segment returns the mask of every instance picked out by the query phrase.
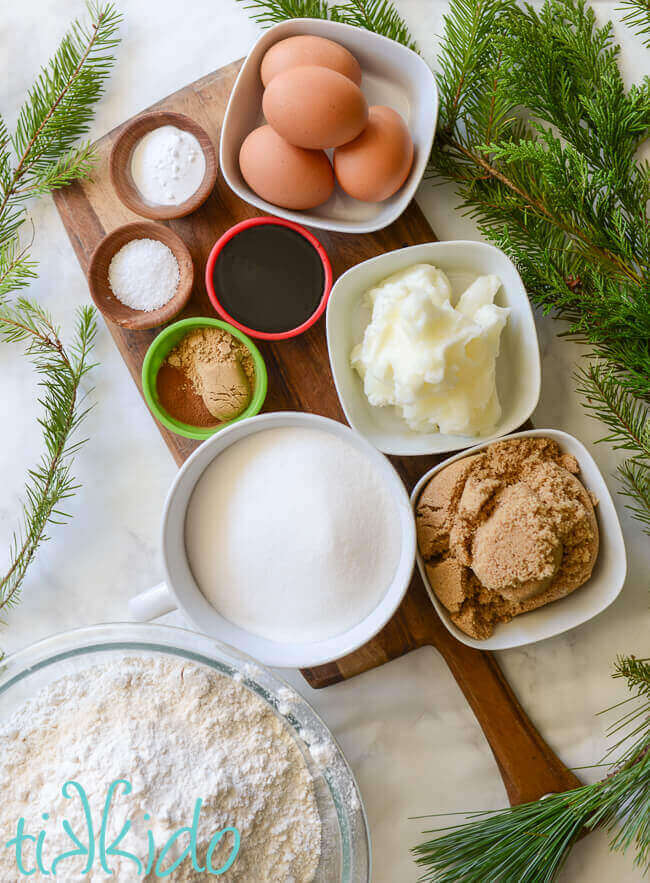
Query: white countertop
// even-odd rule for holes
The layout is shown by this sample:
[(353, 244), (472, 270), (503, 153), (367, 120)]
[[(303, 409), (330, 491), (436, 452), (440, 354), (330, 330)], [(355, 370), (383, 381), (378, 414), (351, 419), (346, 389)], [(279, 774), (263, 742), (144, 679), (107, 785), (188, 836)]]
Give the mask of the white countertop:
[[(11, 612), (0, 636), (0, 646), (10, 652), (55, 632), (82, 625), (128, 618), (127, 598), (161, 579), (158, 539), (160, 509), (176, 468), (100, 317), (96, 356), (102, 365), (92, 373), (97, 404), (83, 430), (91, 437), (74, 466), (83, 488), (68, 506), (76, 518), (65, 527), (52, 529), (53, 540), (43, 547), (25, 582), (20, 606)], [(313, 692), (296, 672), (288, 677), (322, 714), (342, 744), (359, 780), (371, 824), (376, 883), (412, 881), (418, 877), (408, 851), (426, 824), (409, 816), (505, 806), (505, 793), (495, 764), (480, 730), (453, 679), (434, 650), (422, 649), (354, 680)], [(621, 596), (606, 612), (577, 630), (534, 646), (499, 653), (499, 661), (528, 714), (565, 763), (577, 766), (598, 761), (605, 750), (605, 718), (594, 715), (626, 696), (622, 683), (609, 679), (610, 665), (617, 653), (648, 654), (650, 545), (617, 497), (629, 559), (629, 576)], [(125, 19), (118, 62), (92, 131), (94, 138), (185, 84), (245, 54), (259, 31), (236, 0), (180, 3), (169, 0), (121, 0)], [(35, 378), (12, 346), (0, 345), (0, 485), (1, 566), (5, 561), (8, 538), (20, 508), (24, 471), (40, 456), (41, 440), (36, 424)], [(82, 0), (26, 0), (4, 5), (1, 41), (8, 50), (0, 55), (0, 105), (10, 125), (37, 69), (46, 61), (73, 16), (84, 14)], [(70, 330), (76, 306), (89, 301), (86, 283), (50, 198), (34, 206), (34, 255), (40, 262), (40, 277), (28, 292)], [(584, 414), (571, 375), (581, 352), (576, 344), (555, 338), (561, 326), (549, 318), (537, 317), (543, 360), (543, 390), (534, 425), (558, 427), (575, 435), (590, 447), (603, 430)], [(608, 853), (606, 835), (597, 832), (577, 845), (561, 878), (566, 881), (640, 881), (631, 858)], [(455, 212), (452, 190), (423, 184), (417, 199), (440, 238), (477, 238), (473, 225)], [(432, 0), (396, 0), (430, 63), (446, 4)], [(631, 77), (648, 70), (648, 58), (639, 41), (617, 25), (616, 34), (625, 44), (623, 67)], [(608, 445), (590, 448), (613, 491), (616, 459)], [(613, 3), (598, 3), (599, 14), (612, 15)], [(582, 779), (598, 779), (598, 770), (584, 770)], [(183, 624), (175, 614), (168, 621)]]

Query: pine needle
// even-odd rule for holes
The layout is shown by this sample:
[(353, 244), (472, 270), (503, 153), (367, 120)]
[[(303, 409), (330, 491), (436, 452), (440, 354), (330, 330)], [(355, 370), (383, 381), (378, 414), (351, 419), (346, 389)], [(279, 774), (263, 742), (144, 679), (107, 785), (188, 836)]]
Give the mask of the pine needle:
[(252, 18), (264, 27), (286, 20), (296, 18), (313, 18), (335, 21), (360, 27), (380, 34), (401, 43), (414, 51), (418, 51), (415, 43), (406, 24), (398, 12), (391, 0), (345, 0), (339, 3), (329, 3), (325, 0), (238, 0), (250, 14)]
[(86, 307), (80, 311), (74, 340), (68, 353), (64, 347), (50, 316), (38, 306), (20, 297), (15, 305), (0, 307), (0, 338), (8, 343), (22, 343), (40, 379), (41, 394), (39, 400), (44, 412), (39, 421), (43, 430), (45, 452), (39, 463), (29, 471), (26, 486), (22, 528), (13, 535), (10, 567), (4, 576), (0, 577), (0, 612), (15, 605), (19, 598), (20, 588), (28, 567), (40, 545), (48, 538), (46, 532), (48, 524), (61, 524), (69, 517), (61, 508), (79, 487), (71, 472), (71, 459), (84, 441), (74, 439), (74, 434), (87, 413), (80, 390), (83, 379), (91, 368), (90, 354), (96, 331), (93, 308)]
[(48, 527), (68, 520), (67, 502), (79, 487), (71, 471), (73, 458), (84, 441), (74, 434), (88, 412), (82, 387), (91, 365), (90, 355), (96, 331), (93, 308), (80, 309), (74, 338), (67, 350), (50, 315), (35, 303), (21, 296), (12, 303), (8, 298), (26, 288), (36, 276), (36, 264), (29, 255), (30, 245), (21, 245), (20, 230), (26, 219), (26, 202), (32, 197), (42, 195), (90, 174), (94, 153), (90, 143), (77, 141), (89, 131), (95, 105), (102, 94), (114, 60), (111, 51), (117, 44), (117, 30), (120, 18), (112, 4), (87, 3), (89, 22), (74, 21), (48, 65), (43, 68), (19, 113), (15, 132), (11, 135), (0, 117), (0, 340), (9, 344), (22, 344), (39, 377), (41, 416), (38, 421), (43, 435), (44, 451), (40, 461), (29, 470), (25, 486), (21, 527), (13, 534), (9, 568), (0, 578), (0, 613), (16, 605), (26, 572), (41, 544), (48, 539)]
[(274, 24), (288, 19), (299, 18), (334, 19), (325, 0), (237, 0), (244, 4), (244, 9), (250, 13), (252, 19), (264, 27), (268, 27)]
[(637, 35), (641, 37), (645, 46), (650, 48), (650, 0), (622, 0), (619, 9), (626, 12), (622, 17), (622, 21), (626, 23)]
[[(87, 133), (92, 119), (94, 106), (102, 94), (114, 60), (111, 52), (118, 43), (117, 30), (121, 19), (112, 3), (101, 5), (88, 1), (89, 22), (74, 21), (47, 66), (42, 69), (19, 113), (15, 132), (10, 136), (0, 120), (0, 247), (13, 238), (24, 219), (24, 204), (27, 199), (61, 187), (78, 178), (88, 176), (92, 162), (92, 150), (88, 144), (77, 145), (78, 139)], [(12, 166), (12, 153), (17, 159)]]
[(351, 25), (354, 25), (390, 38), (417, 52), (417, 47), (406, 24), (390, 0), (348, 0), (335, 8), (339, 20)]
[(439, 86), (441, 97), (440, 126), (431, 154), (430, 173), (439, 181), (453, 181), (467, 213), (476, 220), (484, 237), (508, 253), (517, 266), (531, 298), (545, 312), (569, 322), (567, 335), (586, 345), (598, 361), (578, 372), (587, 410), (610, 429), (604, 439), (632, 455), (619, 469), (623, 494), (629, 498), (629, 509), (646, 526), (650, 523), (647, 406), (650, 401), (650, 231), (646, 210), (650, 194), (650, 170), (636, 158), (638, 147), (650, 134), (650, 78), (626, 91), (618, 66), (619, 48), (614, 42), (612, 24), (598, 26), (593, 10), (582, 0), (548, 0), (538, 9), (506, 0), (452, 0), (441, 45)]
[[(419, 880), (440, 883), (485, 883), (550, 883), (556, 879), (573, 845), (583, 832), (599, 827), (612, 832), (620, 825), (610, 840), (611, 849), (623, 852), (632, 847), (636, 852), (635, 863), (645, 874), (650, 864), (650, 661), (622, 657), (617, 660), (614, 677), (626, 678), (631, 695), (626, 702), (636, 703), (631, 713), (623, 718), (626, 732), (614, 747), (618, 749), (627, 744), (616, 760), (609, 762), (611, 773), (600, 782), (499, 811), (469, 814), (467, 823), (432, 829), (423, 833), (436, 835), (413, 849), (416, 863), (423, 869)], [(618, 730), (620, 722), (610, 727), (610, 734)]]

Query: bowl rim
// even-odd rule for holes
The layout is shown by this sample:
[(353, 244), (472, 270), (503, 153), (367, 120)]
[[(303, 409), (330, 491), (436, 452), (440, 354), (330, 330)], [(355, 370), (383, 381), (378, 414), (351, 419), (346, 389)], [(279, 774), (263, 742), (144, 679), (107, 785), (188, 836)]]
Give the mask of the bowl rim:
[[(625, 583), (627, 572), (627, 555), (620, 520), (610, 492), (600, 469), (584, 444), (576, 437), (562, 430), (550, 428), (535, 428), (511, 433), (496, 439), (488, 440), (448, 457), (426, 471), (415, 485), (410, 495), (411, 503), (415, 519), (418, 500), (424, 487), (433, 476), (452, 463), (481, 452), (497, 441), (519, 438), (548, 437), (566, 447), (567, 439), (580, 450), (580, 457), (590, 464), (600, 480), (599, 503), (606, 501), (614, 517), (607, 531), (609, 539), (616, 545), (614, 561), (620, 571), (617, 590), (606, 603), (576, 622), (565, 624), (559, 623), (558, 628), (528, 640), (504, 640), (502, 636), (496, 645), (494, 635), (481, 641), (467, 635), (451, 622), (447, 612), (431, 588), (426, 573), (425, 562), (416, 546), (416, 562), (423, 583), (437, 613), (450, 634), (466, 646), (486, 650), (501, 650), (527, 646), (556, 637), (581, 626), (605, 611), (619, 596)], [(518, 617), (499, 626), (505, 631)], [(521, 616), (533, 615), (544, 607), (527, 612)], [(558, 602), (552, 602), (549, 606), (554, 610), (562, 610), (553, 606)], [(576, 455), (582, 473), (584, 465)], [(574, 591), (588, 587), (588, 581)], [(603, 554), (601, 542), (599, 554)], [(603, 531), (600, 523), (598, 531)]]
[[(415, 567), (416, 543), (415, 521), (407, 489), (392, 463), (362, 436), (344, 423), (308, 412), (280, 411), (258, 415), (232, 425), (197, 448), (183, 464), (171, 484), (164, 505), (161, 523), (160, 545), (167, 589), (179, 608), (194, 627), (225, 643), (245, 647), (245, 651), (269, 666), (284, 668), (307, 668), (328, 663), (347, 655), (370, 641), (392, 618), (402, 601), (410, 585)], [(191, 493), (205, 470), (221, 452), (241, 439), (259, 431), (286, 426), (308, 427), (331, 433), (362, 451), (380, 472), (394, 501), (401, 542), (396, 571), (384, 595), (366, 617), (343, 633), (321, 641), (281, 643), (264, 638), (231, 623), (210, 605), (193, 578), (186, 556), (181, 560), (176, 549), (177, 528), (171, 521), (182, 513), (184, 519), (187, 506), (176, 499), (185, 492), (185, 485), (191, 481)], [(201, 465), (201, 470), (195, 479), (188, 479), (186, 475)], [(188, 591), (184, 578), (189, 573), (192, 585)], [(209, 631), (208, 616), (218, 629)], [(217, 451), (211, 455), (211, 448), (217, 446)]]
[[(347, 421), (353, 428), (384, 453), (393, 456), (419, 456), (442, 455), (470, 448), (478, 444), (489, 443), (513, 432), (529, 418), (537, 406), (541, 393), (541, 360), (538, 335), (532, 307), (525, 287), (515, 264), (507, 254), (493, 244), (475, 240), (460, 240), (436, 240), (408, 245), (385, 252), (355, 264), (338, 277), (332, 288), (326, 312), (326, 333), (329, 363), (338, 398)], [(341, 361), (334, 356), (333, 333), (331, 329), (331, 317), (337, 302), (337, 293), (344, 281), (357, 274), (361, 267), (371, 264), (380, 264), (390, 259), (391, 255), (422, 249), (442, 250), (446, 247), (459, 247), (494, 253), (509, 264), (517, 282), (517, 290), (514, 296), (521, 305), (532, 332), (526, 348), (534, 361), (534, 374), (530, 379), (530, 401), (525, 408), (526, 414), (511, 426), (500, 421), (491, 433), (483, 437), (452, 436), (456, 441), (445, 446), (416, 451), (396, 445), (380, 445), (362, 431), (345, 397), (341, 393), (338, 367)], [(421, 434), (439, 436), (444, 435), (438, 432)], [(386, 276), (390, 276), (391, 272), (387, 271)], [(374, 407), (367, 403), (368, 408)]]
[[(217, 312), (226, 322), (248, 335), (261, 340), (278, 341), (289, 339), (303, 333), (315, 324), (325, 311), (332, 288), (333, 274), (330, 260), (322, 243), (308, 230), (296, 222), (283, 218), (263, 215), (238, 222), (222, 234), (211, 249), (205, 268), (205, 284), (210, 301)], [(281, 226), (292, 230), (305, 238), (318, 254), (324, 271), (324, 283), (322, 296), (316, 309), (309, 318), (298, 326), (283, 332), (263, 332), (247, 326), (235, 319), (222, 305), (215, 291), (213, 280), (213, 274), (216, 263), (224, 247), (238, 234), (254, 227), (268, 225)]]
[[(305, 224), (318, 229), (355, 235), (376, 232), (392, 224), (404, 212), (415, 195), (426, 169), (425, 157), (428, 159), (435, 136), (439, 111), (439, 92), (433, 71), (422, 57), (405, 45), (379, 34), (341, 22), (301, 17), (277, 22), (260, 34), (247, 54), (238, 73), (229, 98), (221, 130), (219, 149), (219, 161), (221, 172), (228, 186), (240, 199), (262, 211), (277, 213), (280, 217), (300, 222), (301, 218)], [(275, 206), (259, 197), (248, 188), (244, 191), (229, 173), (224, 144), (224, 134), (229, 131), (230, 118), (235, 115), (238, 86), (247, 68), (251, 56), (262, 42), (270, 41), (274, 33), (288, 31), (269, 44), (269, 47), (279, 40), (304, 33), (336, 40), (331, 31), (339, 31), (358, 36), (361, 40), (377, 43), (380, 54), (383, 46), (390, 46), (393, 51), (410, 55), (422, 71), (422, 76), (428, 79), (434, 109), (431, 121), (431, 131), (421, 145), (414, 145), (420, 148), (423, 159), (421, 172), (404, 191), (391, 212), (381, 220), (365, 220), (354, 223), (324, 218), (306, 211), (304, 213)]]
[[(240, 330), (221, 320), (210, 317), (190, 317), (170, 324), (157, 335), (148, 347), (142, 366), (142, 387), (145, 400), (153, 416), (165, 427), (175, 433), (187, 438), (202, 441), (236, 422), (257, 415), (264, 404), (268, 387), (268, 375), (264, 359), (255, 344)], [(162, 408), (156, 400), (155, 383), (159, 368), (152, 378), (152, 362), (162, 347), (166, 346), (169, 338), (182, 328), (186, 328), (188, 332), (194, 328), (209, 326), (222, 328), (245, 345), (251, 354), (254, 363), (256, 381), (254, 393), (247, 408), (238, 416), (214, 427), (199, 428), (175, 419)], [(170, 352), (172, 344), (165, 351)]]
[[(195, 279), (194, 261), (186, 244), (176, 232), (166, 225), (152, 221), (138, 220), (121, 225), (106, 233), (95, 247), (88, 262), (86, 277), (91, 297), (95, 305), (106, 320), (120, 327), (135, 331), (148, 330), (159, 326), (177, 316), (185, 307), (191, 298)], [(156, 310), (142, 311), (134, 309), (125, 304), (120, 304), (134, 318), (116, 321), (105, 308), (103, 296), (99, 294), (94, 280), (96, 265), (99, 259), (108, 248), (111, 258), (117, 253), (117, 248), (113, 248), (116, 239), (131, 233), (126, 243), (139, 239), (150, 238), (160, 242), (171, 250), (179, 264), (181, 257), (188, 270), (189, 275), (181, 291), (182, 277), (177, 290), (168, 302)], [(171, 246), (165, 241), (166, 237), (173, 242)], [(106, 286), (110, 288), (107, 277)]]
[[(307, 744), (300, 732), (306, 720), (309, 740), (326, 738), (334, 744), (336, 753), (323, 772), (323, 779), (332, 793), (332, 768), (343, 777), (346, 796), (357, 795), (358, 806), (350, 802), (345, 806), (346, 826), (342, 826), (341, 810), (332, 794), (343, 841), (351, 841), (353, 861), (356, 857), (368, 869), (363, 883), (369, 883), (372, 871), (372, 846), (370, 830), (361, 788), (339, 741), (321, 715), (299, 689), (285, 680), (280, 673), (270, 668), (239, 649), (190, 629), (168, 624), (117, 621), (82, 626), (55, 632), (7, 655), (0, 670), (0, 696), (10, 690), (12, 686), (40, 669), (69, 659), (104, 650), (142, 651), (180, 655), (200, 665), (220, 666), (231, 670), (222, 674), (227, 677), (240, 672), (243, 686), (255, 693), (266, 703), (291, 731), (293, 738)], [(297, 697), (289, 713), (284, 713), (270, 700), (277, 699), (281, 688), (285, 688)], [(354, 867), (342, 868), (342, 883), (361, 883), (351, 876), (357, 867), (356, 862)]]
[[(154, 220), (170, 220), (184, 217), (198, 209), (208, 198), (215, 186), (219, 167), (216, 149), (206, 129), (186, 114), (161, 108), (136, 115), (125, 124), (111, 147), (108, 163), (110, 180), (117, 196), (124, 206), (140, 216)], [(182, 203), (178, 205), (156, 205), (147, 203), (138, 193), (137, 188), (129, 180), (130, 172), (119, 158), (120, 153), (123, 149), (125, 140), (130, 137), (134, 129), (144, 126), (144, 130), (138, 141), (147, 134), (163, 125), (174, 125), (179, 129), (190, 133), (198, 140), (205, 158), (206, 167), (201, 183), (195, 192)], [(129, 186), (124, 185), (118, 174), (123, 168)], [(135, 147), (135, 143), (127, 158), (127, 164)]]

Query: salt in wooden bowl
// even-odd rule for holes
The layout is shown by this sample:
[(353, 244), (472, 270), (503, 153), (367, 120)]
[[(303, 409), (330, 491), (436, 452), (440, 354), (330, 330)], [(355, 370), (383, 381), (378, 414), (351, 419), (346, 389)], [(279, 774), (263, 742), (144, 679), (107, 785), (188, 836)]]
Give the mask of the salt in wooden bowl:
[[(112, 148), (109, 160), (109, 171), (112, 184), (121, 202), (132, 211), (141, 216), (155, 220), (165, 220), (183, 217), (195, 211), (204, 203), (214, 188), (218, 169), (216, 153), (214, 146), (206, 131), (189, 117), (175, 112), (159, 110), (146, 113), (137, 117), (127, 124), (118, 137)], [(178, 205), (155, 205), (145, 201), (136, 186), (131, 173), (131, 160), (133, 151), (138, 142), (151, 131), (167, 124), (192, 134), (198, 141), (204, 154), (206, 167), (202, 182), (197, 190), (186, 200)]]
[[(91, 256), (87, 276), (92, 299), (106, 319), (122, 327), (134, 330), (144, 330), (159, 326), (174, 318), (184, 309), (192, 293), (194, 277), (194, 268), (192, 258), (186, 245), (178, 235), (164, 225), (145, 222), (135, 222), (118, 227), (102, 239)], [(180, 277), (175, 294), (162, 308), (150, 311), (132, 309), (116, 298), (109, 284), (109, 268), (112, 258), (125, 244), (136, 239), (153, 239), (161, 242), (171, 250), (178, 262)]]

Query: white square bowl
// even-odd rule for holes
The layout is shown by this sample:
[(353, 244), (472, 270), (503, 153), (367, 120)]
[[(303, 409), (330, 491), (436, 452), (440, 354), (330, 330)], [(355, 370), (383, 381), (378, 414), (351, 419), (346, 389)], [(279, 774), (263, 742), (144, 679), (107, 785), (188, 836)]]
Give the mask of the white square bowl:
[[(497, 625), (491, 638), (481, 641), (471, 638), (455, 626), (429, 584), (424, 563), (418, 548), (417, 561), (421, 576), (437, 613), (451, 634), (466, 645), (484, 650), (501, 650), (527, 645), (559, 635), (588, 621), (603, 611), (617, 598), (624, 584), (627, 570), (626, 552), (620, 524), (612, 498), (600, 470), (583, 444), (573, 436), (560, 430), (538, 429), (511, 434), (507, 438), (546, 437), (556, 441), (563, 451), (574, 456), (580, 467), (579, 477), (588, 491), (592, 492), (599, 501), (595, 509), (600, 535), (599, 552), (590, 580), (571, 594), (536, 610), (521, 614), (509, 622)], [(411, 502), (415, 513), (418, 500), (425, 486), (434, 475), (453, 462), (484, 450), (488, 443), (483, 443), (449, 458), (425, 473), (415, 486), (411, 495)]]
[[(274, 25), (260, 37), (245, 60), (232, 91), (223, 123), (220, 142), (220, 166), (226, 182), (240, 198), (267, 213), (318, 228), (348, 233), (367, 233), (387, 227), (403, 212), (412, 198), (425, 170), (434, 136), (438, 112), (438, 93), (433, 73), (421, 57), (399, 43), (360, 28), (336, 22), (314, 19), (294, 19)], [(407, 123), (414, 145), (414, 159), (411, 171), (405, 183), (396, 194), (381, 203), (365, 203), (348, 196), (337, 186), (328, 202), (310, 211), (293, 211), (280, 208), (258, 197), (248, 186), (241, 174), (238, 159), (241, 145), (248, 134), (264, 122), (261, 106), (263, 91), (259, 70), (264, 53), (275, 43), (288, 37), (302, 34), (316, 35), (338, 42), (356, 57), (362, 69), (362, 90), (370, 105), (387, 105), (399, 112)]]
[[(538, 402), (541, 386), (541, 373), (538, 340), (533, 316), (527, 294), (515, 266), (503, 252), (488, 244), (470, 241), (424, 243), (389, 252), (356, 265), (341, 276), (332, 289), (327, 309), (327, 343), (333, 377), (343, 410), (350, 425), (384, 453), (404, 456), (425, 455), (455, 451), (502, 436), (519, 428), (531, 415)], [(477, 437), (444, 434), (439, 432), (422, 433), (411, 430), (395, 408), (371, 406), (364, 394), (362, 380), (350, 364), (350, 355), (354, 346), (359, 343), (370, 320), (370, 311), (363, 296), (367, 290), (392, 274), (421, 262), (434, 264), (448, 275), (454, 295), (458, 295), (481, 274), (496, 274), (502, 284), (495, 301), (498, 305), (510, 308), (511, 312), (501, 337), (501, 345), (496, 367), (497, 387), (502, 408), (501, 420), (489, 435)]]

